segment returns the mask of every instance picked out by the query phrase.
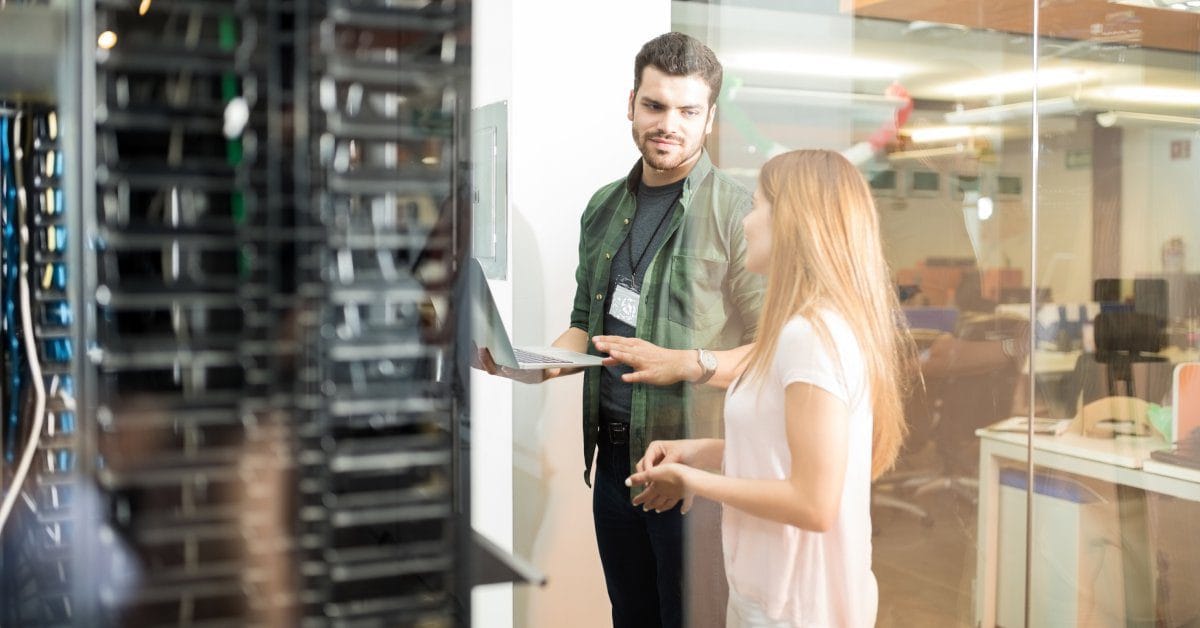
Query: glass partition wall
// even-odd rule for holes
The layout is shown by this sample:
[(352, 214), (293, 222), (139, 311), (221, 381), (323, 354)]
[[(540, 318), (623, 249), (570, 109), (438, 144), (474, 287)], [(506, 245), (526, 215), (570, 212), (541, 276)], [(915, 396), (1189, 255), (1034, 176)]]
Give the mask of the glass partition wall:
[(1041, 108), (1035, 176), (1038, 181), (1034, 227), (1039, 283), (1051, 291), (1036, 303), (1035, 397), (1040, 414), (1073, 418), (1069, 431), (1056, 439), (1035, 436), (1032, 451), (1034, 481), (1027, 593), (1007, 590), (1001, 577), (995, 611), (996, 623), (1013, 624), (1022, 605), (1029, 625), (1170, 626), (1193, 625), (1200, 616), (1196, 579), (1200, 578), (1200, 553), (1192, 539), (1200, 514), (1199, 451), (1188, 438), (1198, 422), (1198, 390), (1192, 371), (1198, 358), (1197, 316), (1200, 311), (1200, 190), (1192, 148), (1200, 122), (1200, 83), (1197, 69), (1200, 16), (1192, 2), (1123, 1), (1042, 7), (1038, 18), (1036, 63), (1039, 76), (1073, 77), (1038, 102), (1063, 104)]
[[(1197, 72), (1200, 8), (1162, 1), (1040, 3), (1023, 0), (912, 3), (896, 0), (791, 3), (763, 0), (673, 3), (673, 28), (707, 42), (725, 65), (725, 83), (708, 149), (716, 164), (753, 190), (760, 166), (771, 156), (796, 147), (839, 149), (856, 163), (873, 190), (893, 280), (921, 354), (905, 412), (909, 430), (898, 465), (872, 485), (873, 570), (879, 582), (878, 626), (1186, 625), (1199, 617), (1200, 552), (1187, 538), (1200, 510), (1200, 456), (1187, 447), (1189, 429), (1200, 424), (1200, 379), (1180, 364), (1197, 361), (1200, 342), (1200, 177), (1191, 149), (1200, 126)], [(910, 97), (913, 107), (896, 134), (887, 127)]]

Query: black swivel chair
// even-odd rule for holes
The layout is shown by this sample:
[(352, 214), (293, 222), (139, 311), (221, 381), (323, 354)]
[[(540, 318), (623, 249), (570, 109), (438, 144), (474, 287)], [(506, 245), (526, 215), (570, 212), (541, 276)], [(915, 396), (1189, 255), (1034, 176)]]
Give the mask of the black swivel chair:
[[(1012, 360), (1006, 360), (978, 370), (950, 371), (949, 375), (927, 383), (933, 407), (932, 436), (936, 450), (939, 471), (918, 486), (915, 493), (922, 495), (932, 491), (949, 490), (973, 503), (977, 500), (978, 484), (978, 440), (974, 435), (975, 430), (1011, 416), (1018, 382), (1022, 376), (1020, 364)], [(1029, 322), (1023, 318), (989, 314), (975, 316), (962, 321), (956, 334), (961, 340), (999, 342), (1012, 337), (1023, 343), (1029, 333)]]
[[(876, 482), (873, 504), (907, 511), (919, 517), (927, 524), (932, 522), (931, 516), (915, 499), (933, 492), (949, 491), (973, 504), (978, 500), (978, 442), (974, 430), (1010, 416), (1021, 370), (1017, 361), (1007, 360), (987, 367), (969, 371), (950, 368), (948, 376), (925, 378), (925, 389), (917, 388), (905, 406), (910, 431), (904, 449), (911, 455), (925, 455), (924, 448), (933, 446), (932, 459), (922, 468), (915, 470), (898, 470)], [(1025, 319), (984, 313), (960, 320), (955, 335), (962, 340), (999, 342), (1008, 338), (1020, 338), (1029, 334), (1029, 323)]]
[[(912, 469), (909, 461), (929, 443), (932, 424), (931, 400), (919, 373), (912, 373), (909, 385), (909, 395), (905, 402), (904, 413), (908, 431), (898, 462), (898, 467), (877, 480), (872, 484), (872, 507), (896, 510), (916, 516), (924, 525), (932, 525), (934, 520), (925, 508), (913, 501), (911, 483), (915, 480), (929, 478), (929, 473), (923, 468)], [(918, 350), (928, 349), (935, 339), (945, 332), (934, 329), (911, 329)]]

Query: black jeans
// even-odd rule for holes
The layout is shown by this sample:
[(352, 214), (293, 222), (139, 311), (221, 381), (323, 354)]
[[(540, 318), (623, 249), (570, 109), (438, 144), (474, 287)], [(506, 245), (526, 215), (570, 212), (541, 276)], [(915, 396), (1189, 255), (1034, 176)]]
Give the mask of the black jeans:
[(630, 457), (629, 444), (612, 444), (602, 428), (600, 439), (593, 496), (593, 516), (599, 551), (612, 608), (613, 628), (681, 628), (683, 620), (683, 523), (679, 505), (665, 513), (646, 512), (631, 503), (630, 489), (623, 484), (629, 473)]

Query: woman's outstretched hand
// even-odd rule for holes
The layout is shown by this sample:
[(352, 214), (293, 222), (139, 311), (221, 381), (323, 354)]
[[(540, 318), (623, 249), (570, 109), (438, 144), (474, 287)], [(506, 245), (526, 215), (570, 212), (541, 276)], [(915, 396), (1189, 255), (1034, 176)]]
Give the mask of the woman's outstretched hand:
[(693, 381), (699, 378), (703, 372), (697, 359), (697, 353), (693, 350), (677, 350), (663, 348), (641, 339), (618, 336), (595, 336), (592, 340), (597, 350), (608, 355), (604, 362), (606, 366), (626, 365), (632, 368), (633, 372), (622, 375), (623, 382), (632, 383), (641, 383), (662, 386), (669, 385), (682, 381)]

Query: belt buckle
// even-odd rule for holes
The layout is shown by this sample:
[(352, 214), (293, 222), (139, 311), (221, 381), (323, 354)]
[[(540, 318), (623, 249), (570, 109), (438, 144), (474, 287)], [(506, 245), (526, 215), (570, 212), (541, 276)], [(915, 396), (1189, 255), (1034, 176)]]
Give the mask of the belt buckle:
[(609, 423), (607, 427), (610, 443), (616, 445), (627, 444), (629, 441), (629, 425), (622, 423)]

